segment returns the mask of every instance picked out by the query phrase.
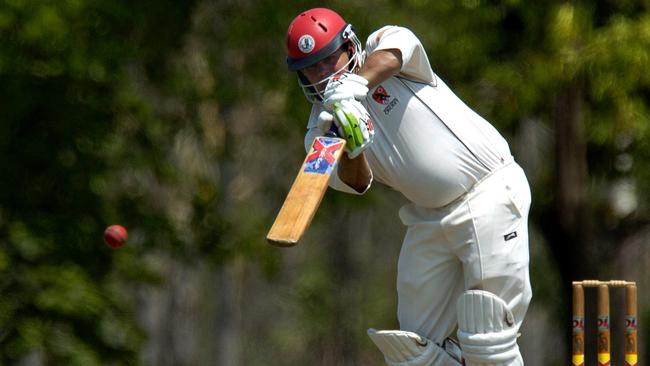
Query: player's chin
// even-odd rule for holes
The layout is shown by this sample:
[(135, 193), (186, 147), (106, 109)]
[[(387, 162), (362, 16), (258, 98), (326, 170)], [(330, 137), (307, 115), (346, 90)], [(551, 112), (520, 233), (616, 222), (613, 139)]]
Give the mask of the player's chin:
[(317, 84), (316, 83), (314, 88), (317, 93), (320, 94), (324, 93), (325, 90), (327, 86), (327, 82), (321, 82)]

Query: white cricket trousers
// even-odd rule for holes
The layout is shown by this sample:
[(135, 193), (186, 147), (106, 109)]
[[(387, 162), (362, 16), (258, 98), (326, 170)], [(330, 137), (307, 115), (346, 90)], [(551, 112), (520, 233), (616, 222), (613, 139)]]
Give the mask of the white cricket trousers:
[(532, 296), (529, 277), (528, 216), (531, 200), (530, 188), (524, 173), (520, 166), (513, 161), (498, 168), (480, 181), (468, 192), (444, 208), (429, 209), (410, 204), (400, 208), (400, 218), (408, 228), (399, 256), (397, 279), (398, 305), (398, 317), (400, 329), (415, 332), (441, 344), (444, 339), (451, 336), (457, 325), (456, 303), (459, 297), (465, 290), (478, 289), (491, 292), (503, 299), (512, 311), (519, 329)]

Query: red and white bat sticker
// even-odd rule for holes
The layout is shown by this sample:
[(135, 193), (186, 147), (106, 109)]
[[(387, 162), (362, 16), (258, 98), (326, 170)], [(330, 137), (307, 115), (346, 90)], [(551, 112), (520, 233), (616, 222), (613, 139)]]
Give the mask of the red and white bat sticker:
[(337, 152), (343, 148), (344, 144), (339, 138), (321, 137), (315, 140), (311, 150), (306, 159), (303, 169), (304, 173), (327, 174), (331, 174), (336, 162), (335, 156)]

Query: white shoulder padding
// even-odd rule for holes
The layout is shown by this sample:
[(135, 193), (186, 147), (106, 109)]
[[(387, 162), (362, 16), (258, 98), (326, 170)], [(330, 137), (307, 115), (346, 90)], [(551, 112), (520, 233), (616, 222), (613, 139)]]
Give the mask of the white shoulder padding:
[(505, 301), (490, 292), (478, 290), (469, 290), (462, 294), (457, 303), (458, 321), (458, 338), (463, 354), (467, 366), (481, 365), (500, 366), (524, 365), (516, 342), (518, 329), (514, 318)]
[(368, 335), (377, 346), (383, 354), (387, 364), (391, 366), (461, 366), (461, 363), (453, 358), (442, 348), (433, 342), (413, 332), (397, 330), (376, 330), (372, 328), (368, 330)]

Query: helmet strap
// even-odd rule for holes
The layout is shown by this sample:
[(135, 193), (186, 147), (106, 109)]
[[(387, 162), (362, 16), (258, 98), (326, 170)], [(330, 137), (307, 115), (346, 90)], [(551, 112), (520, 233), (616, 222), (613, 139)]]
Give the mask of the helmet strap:
[[(354, 42), (348, 41), (344, 44), (347, 48), (347, 53), (349, 60), (352, 60), (356, 53), (356, 50), (353, 43)], [(353, 69), (357, 66), (355, 62), (350, 62), (348, 67), (348, 71), (352, 73), (352, 72), (356, 71)]]

